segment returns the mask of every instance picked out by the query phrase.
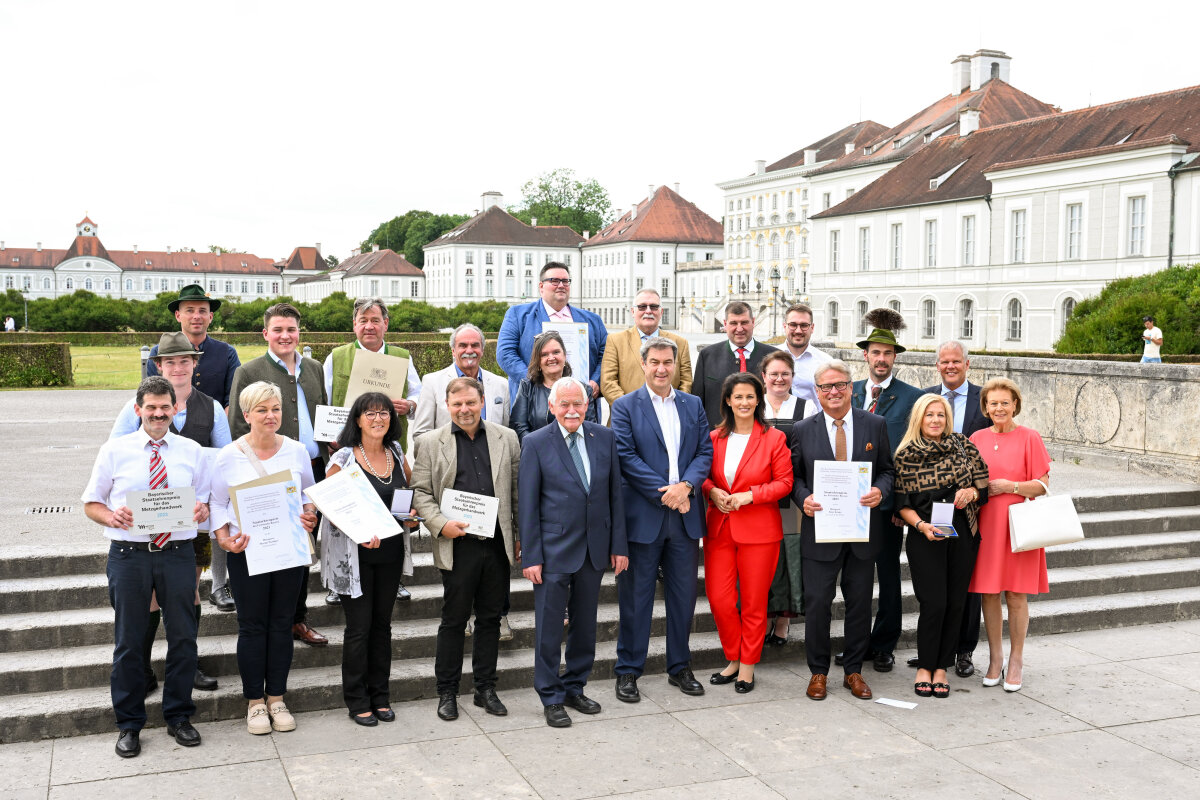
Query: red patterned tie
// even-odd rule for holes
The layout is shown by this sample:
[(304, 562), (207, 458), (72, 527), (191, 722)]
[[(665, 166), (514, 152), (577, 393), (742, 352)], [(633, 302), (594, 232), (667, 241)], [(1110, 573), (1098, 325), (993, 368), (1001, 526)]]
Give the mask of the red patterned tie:
[[(165, 443), (151, 441), (150, 445), (152, 449), (149, 466), (149, 489), (153, 490), (169, 488), (167, 480), (167, 469), (158, 449)], [(170, 540), (171, 532), (164, 532), (152, 539), (155, 546), (161, 548)]]
[(737, 352), (739, 363), (739, 372), (744, 373), (747, 371), (747, 362), (744, 348), (737, 348)]
[(871, 413), (875, 413), (878, 402), (878, 399), (882, 390), (882, 386), (876, 385), (871, 387), (872, 403), (868, 410)]

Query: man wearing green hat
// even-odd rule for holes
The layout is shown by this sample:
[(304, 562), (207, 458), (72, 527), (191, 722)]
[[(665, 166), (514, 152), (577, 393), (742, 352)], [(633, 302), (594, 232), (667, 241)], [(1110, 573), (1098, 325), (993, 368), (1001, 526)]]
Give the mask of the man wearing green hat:
[[(196, 367), (193, 378), (193, 386), (214, 399), (224, 408), (228, 407), (234, 373), (240, 365), (240, 360), (235, 349), (231, 345), (209, 338), (208, 333), (214, 314), (221, 304), (221, 300), (208, 297), (200, 284), (191, 284), (180, 290), (179, 297), (168, 304), (183, 332), (196, 349), (204, 352), (204, 358)], [(154, 359), (160, 347), (156, 344), (150, 351), (150, 360), (147, 364), (147, 376), (159, 374)]]

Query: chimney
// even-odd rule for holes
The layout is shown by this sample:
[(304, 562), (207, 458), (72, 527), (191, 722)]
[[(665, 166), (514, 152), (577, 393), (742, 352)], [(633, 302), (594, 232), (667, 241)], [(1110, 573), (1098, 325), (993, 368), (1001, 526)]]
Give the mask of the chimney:
[(980, 49), (971, 56), (969, 61), (970, 73), (970, 87), (972, 91), (979, 89), (985, 82), (995, 79), (1009, 82), (1011, 57), (1002, 51), (994, 50)]
[(315, 245), (315, 249), (319, 252), (321, 249), (321, 243), (316, 241)]
[(537, 227), (537, 218), (535, 217), (531, 217), (531, 227)]
[(171, 253), (171, 248), (170, 246), (166, 246), (166, 253), (169, 254)]
[[(653, 184), (649, 184), (648, 187), (648, 196), (653, 196), (655, 191), (655, 185)], [(636, 208), (636, 203), (635, 205), (635, 210)]]
[(36, 248), (38, 252), (42, 252), (42, 242), (39, 241)]
[(816, 163), (818, 152), (816, 149), (806, 149), (804, 152), (804, 165), (811, 165)]
[(964, 107), (959, 112), (959, 135), (965, 137), (978, 130), (980, 126), (980, 117), (981, 113), (978, 108)]
[[(582, 235), (585, 241), (590, 238), (590, 233), (587, 229), (582, 232)], [(3, 242), (0, 242), (0, 249), (4, 249), (2, 248)]]
[(5, 244), (3, 240), (0, 240), (0, 251), (4, 251), (5, 247)]
[(361, 254), (361, 249), (356, 247), (351, 250), (351, 257), (356, 256)]
[(138, 247), (135, 243), (133, 246), (133, 253), (136, 255), (138, 252)]
[(632, 220), (636, 218), (638, 210), (638, 202), (634, 201), (636, 202), (632, 205), (630, 211), (630, 219)]
[(404, 253), (400, 253), (399, 256), (402, 260), (407, 260), (405, 255)]
[(952, 76), (951, 95), (957, 95), (971, 86), (971, 64), (970, 57), (966, 55), (960, 55), (951, 62), (952, 70)]
[(502, 193), (494, 191), (486, 191), (481, 196), (481, 209), (485, 211), (493, 206), (503, 206), (503, 197)]
[(755, 161), (755, 174), (758, 175), (764, 174), (766, 170), (766, 160), (760, 159)]
[(855, 147), (854, 143), (850, 142), (846, 142), (844, 145), (844, 154), (848, 155), (854, 151)]
[(679, 194), (679, 189), (680, 185), (679, 182), (676, 182), (673, 184), (675, 193)]
[(372, 252), (379, 252), (380, 248), (379, 244), (378, 243), (374, 243), (373, 245)]

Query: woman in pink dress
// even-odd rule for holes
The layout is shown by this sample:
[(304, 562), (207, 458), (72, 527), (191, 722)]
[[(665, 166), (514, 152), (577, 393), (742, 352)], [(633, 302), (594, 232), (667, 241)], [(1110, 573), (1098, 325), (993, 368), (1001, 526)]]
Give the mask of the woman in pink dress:
[[(1028, 595), (1049, 592), (1044, 549), (1015, 553), (1011, 551), (1007, 510), (1012, 504), (1046, 494), (1051, 460), (1040, 436), (1036, 431), (1016, 424), (1014, 419), (1021, 411), (1021, 394), (1015, 383), (1002, 377), (987, 381), (979, 392), (983, 412), (992, 422), (991, 426), (978, 431), (970, 437), (987, 463), (989, 472), (989, 502), (979, 512), (980, 547), (969, 591), (980, 593), (990, 652), (989, 666), (983, 679), (984, 686), (994, 686), (1002, 682), (1006, 692), (1020, 691), (1023, 677), (1023, 649), (1029, 622)], [(1003, 658), (1001, 591), (1008, 607), (1010, 654), (1007, 660)]]

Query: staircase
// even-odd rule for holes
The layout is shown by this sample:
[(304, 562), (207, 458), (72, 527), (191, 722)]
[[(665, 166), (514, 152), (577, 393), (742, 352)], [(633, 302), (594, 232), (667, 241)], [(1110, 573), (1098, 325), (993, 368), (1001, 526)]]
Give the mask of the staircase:
[[(43, 549), (7, 552), (0, 565), (0, 743), (113, 731), (114, 725), (109, 690), (112, 650), (112, 612), (108, 605), (105, 573), (106, 543), (97, 532), (95, 545), (47, 554)], [(1075, 496), (1087, 538), (1081, 543), (1048, 550), (1051, 593), (1031, 602), (1031, 635), (1171, 621), (1200, 616), (1200, 488), (1175, 488), (1114, 495), (1109, 488)], [(405, 582), (412, 593), (412, 602), (396, 605), (393, 626), (392, 701), (396, 702), (434, 696), (433, 665), (441, 599), (440, 577), (433, 564), (427, 537), (414, 537), (415, 576)], [(309, 622), (331, 639), (324, 649), (296, 644), (287, 700), (294, 712), (342, 707), (340, 668), (343, 618), (340, 608), (327, 606), (316, 569), (308, 588)], [(236, 614), (220, 614), (206, 600), (200, 628), (199, 653), (202, 670), (221, 681), (217, 692), (195, 692), (196, 722), (242, 717), (245, 712), (236, 666)], [(510, 621), (516, 638), (500, 647), (498, 690), (532, 692), (534, 619), (532, 586), (513, 569)], [(601, 589), (596, 666), (592, 680), (607, 683), (615, 663), (618, 616), (615, 581), (609, 572)], [(724, 664), (712, 616), (703, 596), (703, 573), (692, 635), (693, 667), (698, 671)], [(647, 673), (665, 670), (665, 620), (661, 599), (656, 606)], [(917, 605), (904, 563), (904, 629), (899, 647), (914, 647)], [(804, 662), (802, 624), (795, 624), (789, 646), (768, 650), (764, 659)], [(161, 688), (147, 698), (148, 725), (161, 725)], [(155, 672), (162, 677), (165, 646), (161, 630), (154, 654)], [(470, 690), (470, 656), (465, 660), (463, 690)], [(208, 582), (206, 574), (200, 593), (207, 598)], [(834, 609), (835, 618), (841, 618), (840, 599)]]

